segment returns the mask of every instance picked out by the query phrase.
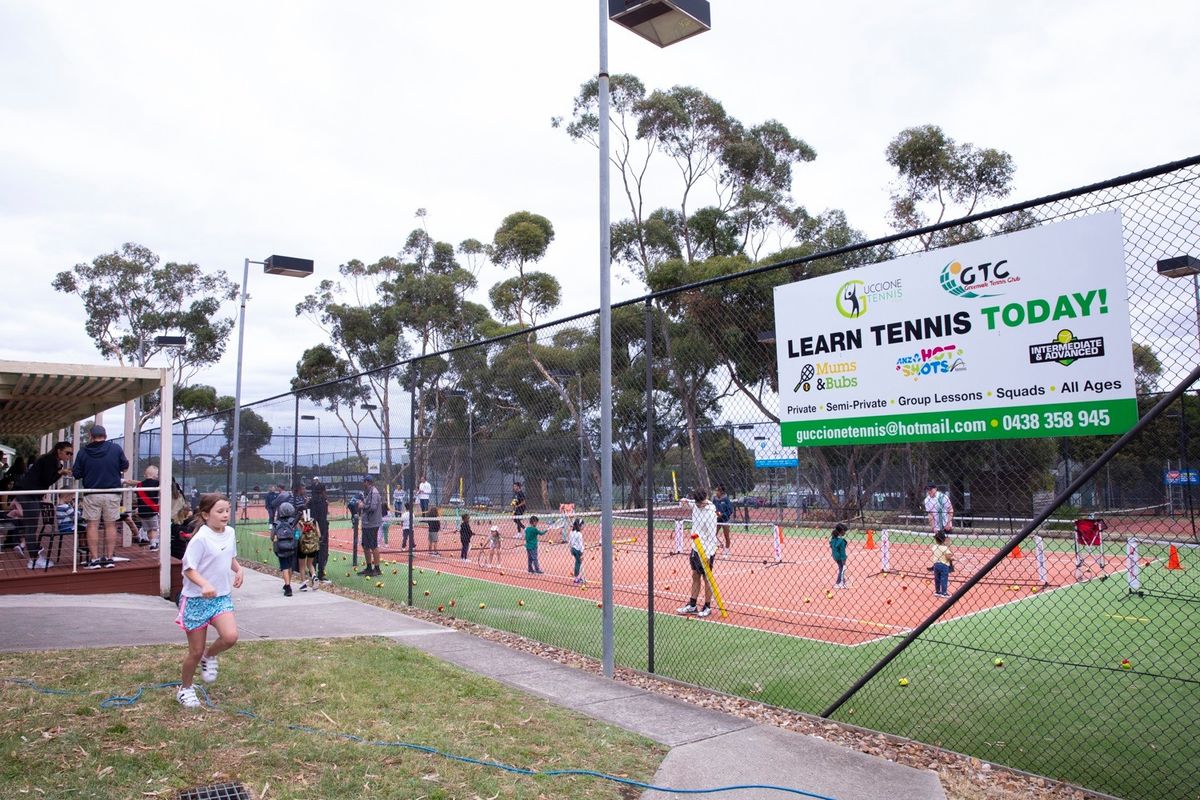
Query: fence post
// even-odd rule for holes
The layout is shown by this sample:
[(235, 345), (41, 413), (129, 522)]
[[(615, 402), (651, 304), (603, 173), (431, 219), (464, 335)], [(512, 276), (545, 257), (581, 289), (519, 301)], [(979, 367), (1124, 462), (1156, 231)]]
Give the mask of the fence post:
[(644, 483), (647, 495), (647, 513), (646, 532), (647, 556), (647, 672), (654, 673), (654, 622), (655, 618), (654, 597), (654, 507), (655, 500), (654, 473), (654, 426), (655, 422), (654, 403), (653, 354), (652, 338), (653, 334), (652, 301), (647, 299), (644, 306), (645, 332), (644, 357), (646, 362), (645, 375), (646, 434), (645, 441), (646, 450)]
[(407, 503), (409, 508), (411, 532), (408, 542), (408, 559), (407, 602), (409, 606), (413, 606), (413, 581), (412, 577), (414, 565), (415, 533), (416, 528), (415, 521), (414, 495), (415, 487), (415, 426), (416, 416), (415, 409), (417, 374), (417, 360), (409, 362), (410, 372), (410, 431), (408, 452)]

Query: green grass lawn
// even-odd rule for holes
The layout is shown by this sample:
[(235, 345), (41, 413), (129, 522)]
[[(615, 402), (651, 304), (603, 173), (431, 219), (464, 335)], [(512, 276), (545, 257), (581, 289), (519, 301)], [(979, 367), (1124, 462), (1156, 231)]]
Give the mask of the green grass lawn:
[[(261, 798), (411, 797), (440, 798), (506, 797), (523, 798), (562, 797), (615, 800), (640, 793), (613, 782), (581, 777), (529, 777), (400, 747), (355, 742), (329, 734), (349, 734), (373, 742), (410, 742), (463, 756), (537, 770), (583, 768), (643, 781), (651, 779), (666, 749), (645, 739), (522, 694), (381, 638), (242, 643), (221, 658), (221, 672), (210, 696), (222, 709), (182, 709), (175, 701), (173, 688), (147, 690), (136, 704), (122, 708), (100, 708), (104, 697), (177, 679), (183, 646), (0, 654), (0, 678), (20, 677), (69, 694), (44, 694), (14, 683), (0, 682), (0, 780), (4, 797), (173, 798), (179, 789), (230, 781), (240, 781)], [(251, 709), (257, 718), (231, 712)], [(315, 727), (316, 733), (287, 726)]]
[[(1196, 683), (1200, 604), (1128, 596), (1123, 574), (1035, 595), (1009, 593), (1007, 587), (979, 586), (974, 591), (999, 593), (996, 603), (1022, 600), (935, 626), (837, 713), (836, 718), (1129, 798), (1195, 798), (1200, 777), (1200, 683)], [(848, 647), (658, 613), (655, 618), (654, 672), (668, 677), (807, 713), (820, 713), (897, 642), (895, 638)], [(577, 597), (546, 593), (424, 569), (414, 571), (414, 605), (510, 632), (599, 659), (601, 650), (599, 592), (595, 585)], [(614, 609), (616, 662), (637, 669), (648, 669), (646, 611), (620, 606)], [(408, 566), (388, 563), (382, 581), (345, 576), (350, 561), (333, 561), (329, 574), (341, 585), (403, 603), (407, 597)], [(269, 542), (239, 534), (242, 556), (270, 564)]]

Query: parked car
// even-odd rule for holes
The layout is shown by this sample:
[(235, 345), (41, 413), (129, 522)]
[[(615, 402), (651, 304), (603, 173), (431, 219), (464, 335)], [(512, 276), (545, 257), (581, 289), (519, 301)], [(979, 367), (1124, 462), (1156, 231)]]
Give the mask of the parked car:
[(750, 496), (745, 496), (735, 502), (735, 505), (740, 505), (744, 507), (756, 508), (768, 506), (768, 502), (767, 498), (761, 496), (749, 495)]
[(476, 508), (486, 509), (491, 507), (492, 503), (492, 497), (485, 495), (475, 495), (472, 505)]
[(462, 498), (459, 494), (451, 495), (448, 501), (449, 505), (455, 507), (460, 507), (463, 503)]

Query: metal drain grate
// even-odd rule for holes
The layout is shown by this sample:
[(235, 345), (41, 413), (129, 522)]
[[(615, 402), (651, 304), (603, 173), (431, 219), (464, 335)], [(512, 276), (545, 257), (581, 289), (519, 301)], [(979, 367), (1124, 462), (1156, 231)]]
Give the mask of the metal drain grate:
[(230, 782), (182, 790), (176, 795), (176, 800), (252, 800), (251, 795), (243, 784), (236, 782)]

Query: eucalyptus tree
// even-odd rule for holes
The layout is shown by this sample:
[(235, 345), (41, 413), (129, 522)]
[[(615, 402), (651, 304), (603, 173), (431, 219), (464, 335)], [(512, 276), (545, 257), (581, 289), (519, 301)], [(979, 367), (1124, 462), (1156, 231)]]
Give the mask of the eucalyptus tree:
[[(57, 291), (79, 296), (84, 305), (84, 328), (103, 358), (143, 368), (161, 357), (172, 370), (177, 397), (199, 371), (220, 361), (234, 324), (232, 307), (223, 305), (237, 299), (238, 287), (223, 271), (207, 272), (194, 263), (160, 262), (160, 257), (144, 245), (127, 242), (114, 252), (98, 255), (89, 263), (81, 263), (56, 275), (51, 284)], [(135, 437), (147, 421), (160, 415), (159, 393), (152, 394), (135, 421)], [(156, 336), (175, 331), (185, 332), (186, 343), (181, 346), (156, 345)], [(177, 405), (176, 417), (187, 411), (186, 407)]]

